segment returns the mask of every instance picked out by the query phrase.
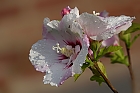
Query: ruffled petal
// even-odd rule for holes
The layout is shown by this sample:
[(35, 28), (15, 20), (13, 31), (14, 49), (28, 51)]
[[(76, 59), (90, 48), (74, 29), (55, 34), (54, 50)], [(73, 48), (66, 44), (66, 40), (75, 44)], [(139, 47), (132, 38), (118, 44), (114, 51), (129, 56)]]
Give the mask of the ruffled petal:
[(51, 84), (53, 86), (58, 86), (62, 84), (65, 80), (72, 76), (72, 73), (71, 68), (65, 68), (66, 65), (64, 64), (56, 63), (48, 69), (51, 69), (47, 71), (45, 76), (44, 77), (44, 81), (43, 79), (44, 84)]
[(51, 21), (50, 20), (49, 18), (44, 18), (43, 25), (43, 33), (42, 31), (43, 38), (46, 38), (48, 32), (47, 28), (47, 26), (48, 28), (47, 23)]
[(66, 31), (71, 28), (72, 23), (73, 23), (76, 18), (76, 14), (75, 14), (69, 13), (71, 14), (64, 15), (64, 17), (62, 19), (60, 23), (59, 29), (62, 31)]
[(113, 17), (115, 16), (107, 17), (102, 17), (86, 13), (83, 13), (78, 19), (78, 21), (81, 25), (84, 30), (83, 30), (91, 39), (100, 41), (101, 40), (105, 40), (112, 37), (114, 35), (119, 33), (123, 30), (124, 30), (128, 29), (131, 25), (131, 21), (132, 23), (133, 19), (136, 19), (133, 17), (125, 16), (123, 15), (119, 17)]
[(106, 47), (107, 46), (115, 45), (119, 45), (119, 40), (117, 35), (115, 35), (110, 38), (106, 40), (102, 41), (102, 46)]
[(77, 7), (73, 8), (75, 9), (71, 9), (70, 13), (76, 14), (78, 18), (79, 16), (79, 11)]
[(84, 30), (85, 34), (86, 34), (90, 37), (91, 36), (96, 36), (100, 34), (105, 31), (106, 31), (107, 24), (101, 20), (98, 16), (91, 14), (86, 13), (82, 13), (78, 19), (78, 21)]
[(34, 65), (37, 71), (46, 72), (46, 69), (49, 69), (47, 68), (55, 63), (58, 63), (59, 62), (58, 57), (59, 59), (57, 52), (52, 49), (53, 48), (51, 47), (56, 45), (56, 41), (43, 39), (41, 40), (40, 40), (32, 46), (31, 50), (30, 51), (29, 58), (32, 64), (33, 65)]
[(44, 24), (45, 24), (43, 28), (43, 32), (42, 35), (43, 33), (43, 38), (46, 39), (54, 39), (54, 37), (49, 33), (52, 31), (57, 31), (58, 30), (59, 22), (60, 21), (54, 20), (49, 22), (49, 18), (48, 21), (46, 17), (44, 20)]
[(81, 67), (83, 64), (84, 62), (85, 64), (85, 60), (88, 53), (88, 47), (87, 42), (85, 42), (84, 40), (80, 42), (82, 42), (82, 49), (81, 50), (74, 61), (73, 60), (72, 71), (72, 75), (77, 74), (83, 73), (82, 72)]
[(108, 14), (108, 12), (104, 10), (105, 11), (100, 12), (99, 16), (104, 17), (108, 17), (109, 12)]

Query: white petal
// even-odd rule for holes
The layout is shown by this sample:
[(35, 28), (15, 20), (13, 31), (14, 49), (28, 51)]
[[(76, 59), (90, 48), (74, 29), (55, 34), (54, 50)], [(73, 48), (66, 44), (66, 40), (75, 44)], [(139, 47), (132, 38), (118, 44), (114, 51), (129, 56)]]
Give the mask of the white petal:
[(78, 20), (78, 21), (81, 25), (83, 28), (85, 33), (89, 36), (96, 36), (100, 34), (105, 31), (106, 31), (107, 24), (101, 20), (98, 16), (92, 14), (84, 13), (82, 14), (81, 14)]
[(102, 41), (102, 46), (106, 47), (105, 46), (115, 45), (119, 45), (119, 40), (117, 35), (115, 35), (110, 38), (106, 40)]
[(64, 64), (56, 63), (52, 66), (51, 66), (49, 71), (45, 73), (47, 74), (44, 76), (44, 81), (43, 79), (44, 84), (51, 84), (53, 86), (58, 86), (62, 84), (65, 80), (72, 76), (71, 68), (65, 68), (66, 65)]
[(49, 39), (47, 38), (52, 39), (53, 39), (53, 38), (50, 33), (51, 31), (55, 31), (58, 30), (59, 21), (55, 20), (49, 22), (48, 21), (43, 23), (45, 24), (43, 28), (43, 34), (42, 32), (43, 35), (44, 40), (45, 39)]
[(48, 26), (47, 25), (49, 21), (50, 23), (50, 19), (48, 18), (44, 18), (43, 25), (43, 33), (42, 31), (43, 38), (46, 38), (48, 32), (47, 28)]
[(81, 67), (83, 64), (84, 62), (85, 64), (85, 60), (88, 52), (88, 48), (87, 43), (83, 42), (82, 43), (82, 49), (81, 50), (74, 61), (72, 67), (72, 75), (76, 74), (80, 74), (82, 72)]
[(80, 24), (76, 21), (75, 20), (72, 24), (71, 28), (70, 28), (73, 33), (77, 33), (81, 36), (79, 37), (83, 37), (83, 29)]
[(79, 16), (79, 11), (77, 7), (73, 8), (75, 9), (71, 9), (70, 13), (73, 13), (77, 15), (78, 18)]
[(132, 22), (130, 20), (128, 23), (124, 24), (121, 26), (116, 28), (116, 34), (121, 33), (119, 32), (124, 31), (128, 29), (132, 24)]
[[(111, 28), (115, 28), (120, 27), (125, 25), (123, 24), (128, 24), (126, 23), (130, 22), (134, 21), (132, 20), (136, 18), (122, 15), (118, 17), (116, 17), (112, 16), (104, 18), (102, 18), (102, 22), (103, 21), (108, 24), (107, 28), (110, 29)], [(123, 30), (123, 29), (122, 28), (122, 30)]]
[(134, 21), (132, 20), (136, 18), (132, 17), (122, 15), (118, 17), (111, 16), (111, 17), (102, 18), (100, 17), (102, 21), (104, 21), (107, 25), (108, 23), (107, 30), (103, 32), (99, 35), (95, 38), (99, 40), (101, 39), (105, 40), (112, 37), (114, 35), (119, 33), (124, 30), (128, 29), (131, 25), (131, 22)]
[(61, 21), (60, 24), (60, 25), (59, 29), (63, 31), (66, 31), (71, 28), (72, 23), (73, 23), (76, 18), (76, 14), (69, 13), (71, 14), (64, 15), (64, 16)]
[(31, 47), (33, 48), (31, 48), (29, 56), (30, 56), (29, 58), (31, 62), (36, 68), (37, 71), (45, 72), (48, 67), (48, 66), (52, 65), (57, 62), (59, 62), (58, 58), (59, 59), (57, 52), (56, 54), (56, 51), (52, 50), (52, 46), (55, 46), (56, 45), (56, 41), (43, 39), (41, 40), (40, 40)]

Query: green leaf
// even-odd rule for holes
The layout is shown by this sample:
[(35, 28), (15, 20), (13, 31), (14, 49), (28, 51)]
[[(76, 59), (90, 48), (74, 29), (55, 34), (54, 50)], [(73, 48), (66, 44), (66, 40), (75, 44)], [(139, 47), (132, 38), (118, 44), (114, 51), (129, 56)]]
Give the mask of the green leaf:
[(91, 81), (95, 81), (98, 82), (98, 83), (100, 86), (102, 82), (105, 82), (103, 78), (101, 76), (93, 75), (90, 79)]
[(81, 74), (75, 74), (74, 77), (74, 81), (75, 81), (79, 78)]
[(130, 33), (124, 34), (124, 31), (122, 31), (119, 35), (120, 39), (125, 42), (128, 48), (130, 47), (131, 41), (130, 43), (131, 35)]
[(99, 47), (100, 49), (101, 43), (98, 41), (93, 41), (91, 44), (90, 48), (95, 52), (96, 51), (98, 51)]
[(114, 52), (121, 49), (123, 47), (119, 46), (107, 46), (109, 47), (104, 47), (100, 49), (98, 56), (97, 54), (97, 59), (98, 59), (106, 54), (113, 52)]
[(98, 65), (103, 74), (107, 77), (107, 75), (106, 70), (104, 66), (101, 62), (97, 62)]
[[(100, 86), (102, 82), (106, 82), (104, 80), (97, 70), (93, 67), (92, 66), (92, 71), (94, 74), (90, 79), (91, 81), (95, 81), (99, 83)], [(107, 79), (107, 74), (104, 66), (101, 62), (97, 62), (98, 66), (102, 72), (106, 77)]]
[(94, 63), (86, 57), (86, 61), (81, 68), (82, 69), (82, 73), (80, 74), (75, 74), (74, 77), (74, 81), (76, 81), (81, 75), (85, 70), (87, 67), (93, 66)]
[(134, 37), (131, 42), (130, 46), (131, 48), (131, 46), (136, 40), (140, 35), (140, 34), (138, 34), (135, 36)]
[(132, 33), (137, 31), (140, 30), (140, 24), (136, 23), (132, 23), (132, 26), (127, 29), (124, 34)]
[(111, 62), (112, 64), (116, 63), (123, 64), (127, 66), (129, 65), (128, 58), (128, 57), (124, 55), (122, 48), (121, 50), (119, 50), (115, 52), (114, 53), (111, 57)]

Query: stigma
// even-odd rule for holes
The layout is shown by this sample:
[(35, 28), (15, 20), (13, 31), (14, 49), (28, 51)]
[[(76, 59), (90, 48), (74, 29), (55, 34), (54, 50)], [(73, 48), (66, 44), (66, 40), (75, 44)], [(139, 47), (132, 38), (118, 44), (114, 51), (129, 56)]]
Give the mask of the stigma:
[(56, 46), (51, 47), (53, 48), (51, 49), (56, 50), (57, 53), (60, 53), (66, 56), (66, 57), (70, 57), (73, 53), (74, 55), (74, 48), (71, 47), (73, 46), (67, 45), (66, 46), (61, 48), (59, 45), (59, 43), (56, 43)]

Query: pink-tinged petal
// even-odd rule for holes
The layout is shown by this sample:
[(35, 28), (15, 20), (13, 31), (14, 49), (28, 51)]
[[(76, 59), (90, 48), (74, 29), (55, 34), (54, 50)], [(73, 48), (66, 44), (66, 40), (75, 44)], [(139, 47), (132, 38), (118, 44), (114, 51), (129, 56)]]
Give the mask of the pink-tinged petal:
[(44, 18), (43, 25), (43, 33), (42, 31), (43, 38), (46, 38), (48, 32), (47, 28), (48, 26), (47, 25), (49, 21), (50, 23), (50, 19), (48, 18)]
[[(54, 39), (54, 37), (49, 33), (52, 31), (58, 30), (59, 21), (55, 20), (51, 21), (50, 22), (48, 21), (49, 22), (45, 21), (44, 22), (45, 25), (43, 27), (43, 33), (42, 34), (44, 39)], [(47, 18), (43, 19), (46, 20), (47, 20)]]
[(62, 18), (63, 16), (70, 13), (71, 9), (68, 5), (67, 7), (62, 10), (61, 13)]
[(79, 37), (83, 37), (83, 29), (79, 23), (75, 21), (74, 21), (71, 27), (72, 28), (70, 28), (73, 33), (77, 33), (81, 36)]
[(37, 71), (45, 72), (47, 70), (48, 66), (50, 66), (54, 64), (55, 63), (59, 62), (60, 61), (55, 59), (58, 59), (58, 54), (52, 49), (53, 48), (51, 47), (56, 45), (56, 41), (43, 39), (41, 40), (40, 40), (32, 46), (31, 50), (30, 51), (29, 58), (32, 64), (33, 65), (34, 65)]
[(105, 11), (100, 12), (99, 16), (104, 17), (108, 17), (109, 13), (108, 12), (104, 10)]
[(72, 71), (72, 75), (77, 74), (81, 74), (82, 72), (81, 67), (83, 64), (84, 62), (85, 64), (85, 60), (88, 53), (88, 47), (86, 42), (82, 41), (82, 49), (81, 50), (74, 61), (73, 60)]
[(71, 9), (70, 13), (76, 14), (78, 18), (79, 16), (79, 11), (77, 7), (73, 8), (75, 9)]
[(80, 50), (80, 46), (78, 45), (76, 45), (75, 48), (75, 53), (78, 54)]
[(131, 22), (134, 21), (132, 20), (136, 18), (132, 17), (126, 16), (123, 15), (119, 17), (113, 17), (115, 16), (107, 17), (102, 17), (86, 13), (83, 13), (78, 19), (78, 21), (82, 27), (84, 32), (88, 35), (88, 37), (92, 38), (91, 39), (100, 41), (101, 40), (105, 40), (112, 37), (114, 35), (119, 33), (123, 30), (125, 30), (129, 27), (131, 26)]
[(92, 36), (96, 36), (100, 34), (105, 31), (106, 31), (107, 24), (101, 20), (98, 16), (91, 14), (86, 13), (82, 13), (78, 19), (78, 21), (82, 27), (86, 35), (87, 34), (90, 38)]
[(115, 35), (110, 38), (106, 40), (102, 41), (102, 46), (106, 47), (107, 46), (115, 45), (119, 45), (119, 39), (117, 35)]
[(72, 73), (71, 68), (64, 68), (65, 66), (65, 64), (56, 63), (48, 69), (51, 69), (45, 73), (47, 74), (44, 76), (44, 81), (43, 79), (44, 84), (51, 84), (53, 86), (58, 86), (62, 84), (65, 80), (72, 76)]
[(107, 29), (113, 29), (111, 28), (116, 29), (115, 33), (119, 33), (124, 30), (128, 29), (131, 25), (131, 23), (135, 18), (136, 17), (131, 17), (122, 15), (118, 17), (116, 17), (112, 16), (104, 18), (100, 18), (103, 19), (101, 20), (108, 24)]
[(59, 29), (63, 31), (65, 31), (69, 28), (70, 29), (72, 24), (76, 18), (76, 14), (68, 14), (64, 16), (60, 22), (60, 26)]
[(124, 31), (128, 29), (132, 24), (132, 22), (130, 20), (128, 23), (124, 24), (121, 26), (116, 28), (116, 34), (121, 33), (119, 32)]

